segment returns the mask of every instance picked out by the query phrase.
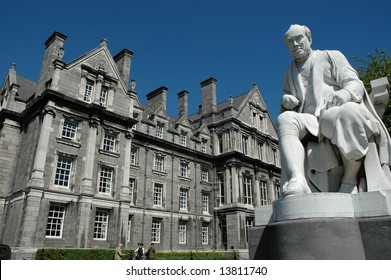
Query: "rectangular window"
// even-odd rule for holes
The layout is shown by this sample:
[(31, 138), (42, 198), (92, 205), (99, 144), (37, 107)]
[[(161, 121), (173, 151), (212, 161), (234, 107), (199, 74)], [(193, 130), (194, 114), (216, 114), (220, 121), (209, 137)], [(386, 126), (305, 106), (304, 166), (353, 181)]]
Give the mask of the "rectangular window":
[(263, 160), (263, 145), (264, 144), (260, 143), (258, 145), (258, 156), (260, 160)]
[(156, 137), (162, 139), (163, 137), (163, 128), (164, 128), (163, 124), (159, 123), (157, 123), (156, 128)]
[(152, 219), (151, 234), (151, 242), (154, 243), (160, 243), (161, 227), (161, 219), (154, 218)]
[(245, 155), (248, 155), (248, 137), (244, 136), (242, 138), (242, 150)]
[(253, 127), (257, 127), (257, 113), (253, 111), (252, 114), (252, 121)]
[(275, 165), (277, 165), (277, 150), (276, 149), (272, 149), (272, 158), (273, 162), (271, 162)]
[(135, 204), (136, 192), (137, 182), (135, 178), (129, 178), (129, 192), (130, 202), (131, 204)]
[(116, 142), (117, 137), (116, 135), (111, 133), (105, 132), (103, 143), (103, 147), (102, 147), (104, 151), (115, 152)]
[(180, 176), (183, 177), (188, 177), (188, 163), (182, 162), (180, 164)]
[(127, 230), (126, 241), (129, 242), (131, 241), (131, 237), (132, 221), (132, 215), (129, 215), (128, 217)]
[(185, 134), (181, 134), (180, 137), (180, 145), (185, 146), (186, 146), (187, 138)]
[(157, 171), (162, 172), (164, 172), (164, 157), (159, 155), (155, 155), (154, 169)]
[(209, 230), (209, 225), (205, 223), (203, 223), (202, 226), (202, 244), (208, 244)]
[(62, 238), (62, 234), (64, 221), (65, 213), (65, 206), (57, 205), (50, 205), (47, 223), (46, 232), (46, 237), (49, 238)]
[(65, 119), (64, 122), (62, 131), (61, 136), (63, 139), (74, 140), (76, 139), (77, 125), (78, 124), (69, 120)]
[(202, 141), (201, 144), (201, 151), (204, 153), (208, 152), (207, 151), (207, 142), (206, 141)]
[(163, 184), (159, 183), (154, 183), (153, 198), (153, 205), (156, 206), (161, 206), (162, 208), (163, 204), (162, 202), (163, 196)]
[(106, 86), (102, 86), (101, 89), (99, 102), (101, 106), (106, 106), (108, 94), (108, 88)]
[(274, 195), (275, 200), (278, 200), (280, 197), (280, 184), (276, 182), (274, 188), (274, 189), (275, 194), (274, 192), (275, 197)]
[(206, 182), (210, 181), (209, 180), (209, 170), (207, 169), (202, 169), (201, 172), (201, 181)]
[(133, 165), (138, 165), (138, 149), (134, 147), (131, 148), (130, 157), (130, 164)]
[(84, 101), (89, 102), (87, 103), (91, 103), (93, 90), (94, 84), (92, 81), (88, 80), (86, 84), (84, 95)]
[(70, 178), (73, 160), (72, 158), (61, 155), (58, 156), (58, 157), (56, 170), (54, 184), (57, 186), (65, 187), (69, 187), (70, 183)]
[(186, 188), (180, 188), (179, 199), (179, 209), (182, 210), (188, 210), (188, 200), (189, 190)]
[(244, 198), (244, 203), (252, 205), (252, 182), (251, 177), (247, 176), (243, 176), (243, 180)]
[(93, 239), (96, 240), (106, 240), (107, 238), (108, 223), (109, 213), (107, 210), (96, 210), (95, 220), (94, 227), (94, 232)]
[(112, 186), (113, 182), (114, 168), (106, 166), (102, 166), (100, 170), (99, 189), (99, 193), (111, 194)]
[(219, 174), (218, 176), (218, 180), (220, 196), (220, 205), (222, 205), (226, 203), (225, 200), (225, 189), (224, 176), (223, 174)]
[(209, 194), (205, 193), (203, 193), (202, 196), (202, 211), (205, 213), (209, 213)]
[(218, 139), (218, 153), (223, 153), (223, 143), (222, 134), (219, 134), (217, 135)]
[(268, 194), (267, 185), (267, 181), (263, 180), (261, 180), (260, 183), (260, 199), (261, 205), (267, 205), (268, 203)]
[(262, 115), (259, 115), (259, 130), (263, 131), (264, 129), (264, 120), (262, 119), (264, 119)]
[(180, 221), (179, 224), (179, 230), (178, 234), (179, 236), (178, 241), (179, 239), (179, 244), (186, 244), (186, 239), (187, 227), (187, 223), (183, 221)]

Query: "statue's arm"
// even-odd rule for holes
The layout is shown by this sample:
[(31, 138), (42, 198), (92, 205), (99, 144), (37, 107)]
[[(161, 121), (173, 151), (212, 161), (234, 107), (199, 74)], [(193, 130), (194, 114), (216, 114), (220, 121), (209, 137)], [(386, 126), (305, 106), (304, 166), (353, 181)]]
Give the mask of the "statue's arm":
[(353, 102), (360, 103), (362, 100), (365, 90), (364, 86), (357, 73), (342, 53), (338, 51), (328, 51), (328, 55), (331, 62), (331, 71), (336, 80), (337, 85), (340, 87), (341, 91), (348, 91), (350, 99), (349, 102)]

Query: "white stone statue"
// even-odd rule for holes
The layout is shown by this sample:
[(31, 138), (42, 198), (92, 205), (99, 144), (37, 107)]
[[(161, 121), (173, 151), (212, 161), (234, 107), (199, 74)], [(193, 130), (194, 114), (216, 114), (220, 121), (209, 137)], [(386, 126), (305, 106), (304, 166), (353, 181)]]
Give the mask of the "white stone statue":
[(355, 193), (359, 191), (365, 191), (391, 189), (391, 178), (389, 166), (391, 162), (391, 144), (390, 137), (382, 121), (376, 113), (363, 85), (356, 72), (349, 63), (343, 54), (338, 51), (330, 50), (319, 51), (311, 49), (312, 37), (308, 27), (301, 25), (292, 25), (286, 33), (284, 39), (293, 60), (284, 77), (283, 95), (281, 99), (281, 113), (278, 117), (278, 129), (282, 162), (282, 196), (322, 191), (337, 191), (345, 193)]

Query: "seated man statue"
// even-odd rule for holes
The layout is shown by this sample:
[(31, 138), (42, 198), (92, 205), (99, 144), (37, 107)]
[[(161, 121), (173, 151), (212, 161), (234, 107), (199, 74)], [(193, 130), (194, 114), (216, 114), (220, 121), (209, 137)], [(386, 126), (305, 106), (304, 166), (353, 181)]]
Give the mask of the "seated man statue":
[[(282, 165), (282, 196), (309, 193), (315, 191), (337, 191), (345, 193), (358, 193), (358, 174), (377, 177), (375, 181), (383, 186), (374, 189), (391, 189), (391, 179), (389, 166), (391, 159), (391, 143), (389, 134), (383, 123), (373, 108), (362, 82), (343, 54), (338, 51), (320, 51), (311, 49), (312, 37), (308, 27), (301, 25), (292, 25), (284, 36), (285, 43), (293, 59), (285, 74), (283, 92), (281, 100), (281, 113), (278, 117), (278, 128)], [(340, 173), (339, 180), (331, 180), (336, 187), (324, 186), (330, 183), (330, 179), (326, 180), (316, 174), (330, 175), (339, 165)], [(379, 174), (370, 174), (366, 167), (378, 163)], [(363, 165), (366, 157), (374, 161)], [(370, 148), (371, 142), (375, 148)]]

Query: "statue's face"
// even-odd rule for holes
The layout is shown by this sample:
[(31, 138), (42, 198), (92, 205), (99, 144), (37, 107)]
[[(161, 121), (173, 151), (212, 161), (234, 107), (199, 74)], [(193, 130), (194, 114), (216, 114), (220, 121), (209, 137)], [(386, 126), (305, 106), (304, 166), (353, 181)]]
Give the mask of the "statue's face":
[(306, 36), (303, 28), (299, 27), (296, 27), (289, 29), (285, 37), (285, 42), (290, 53), (294, 58), (297, 61), (302, 61), (307, 59), (311, 51), (311, 40)]

